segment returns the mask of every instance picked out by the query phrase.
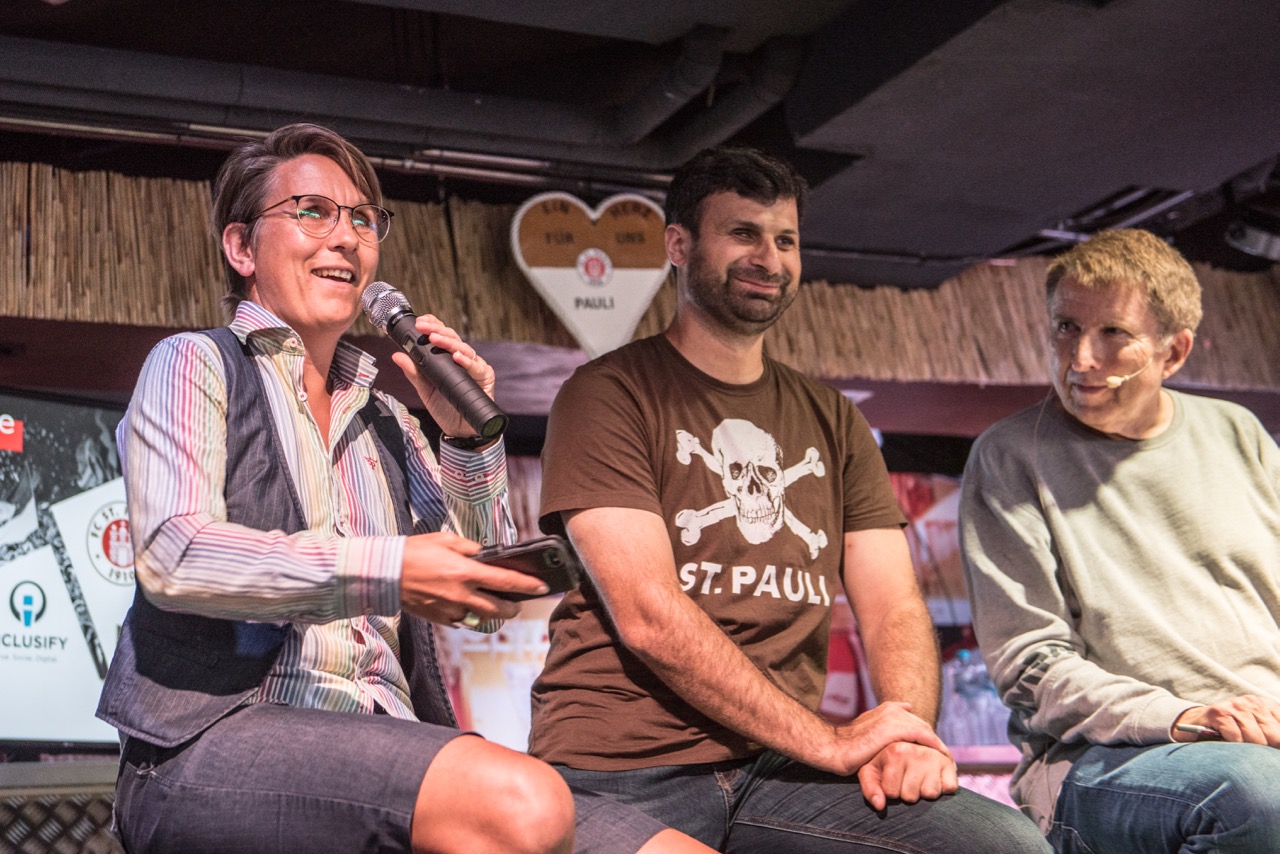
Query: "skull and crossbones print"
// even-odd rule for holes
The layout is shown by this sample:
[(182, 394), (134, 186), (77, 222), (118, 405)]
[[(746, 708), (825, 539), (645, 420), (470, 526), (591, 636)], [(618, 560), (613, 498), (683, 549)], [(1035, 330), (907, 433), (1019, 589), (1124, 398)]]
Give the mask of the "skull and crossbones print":
[(754, 545), (766, 542), (785, 526), (805, 542), (813, 559), (828, 543), (826, 532), (813, 530), (797, 519), (785, 503), (785, 488), (805, 475), (825, 476), (825, 467), (816, 448), (810, 447), (802, 461), (784, 470), (781, 448), (773, 436), (749, 421), (741, 419), (725, 419), (713, 430), (710, 451), (704, 448), (699, 438), (684, 430), (676, 430), (677, 461), (689, 466), (696, 454), (720, 479), (727, 498), (700, 510), (686, 509), (678, 512), (674, 518), (686, 546), (700, 541), (702, 529), (733, 516), (745, 539)]

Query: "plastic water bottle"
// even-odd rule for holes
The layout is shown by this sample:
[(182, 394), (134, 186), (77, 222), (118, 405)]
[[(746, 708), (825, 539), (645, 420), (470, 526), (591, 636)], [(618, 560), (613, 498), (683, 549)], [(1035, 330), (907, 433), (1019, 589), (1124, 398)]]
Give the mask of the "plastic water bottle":
[(1003, 744), (1007, 742), (1008, 711), (1001, 702), (981, 656), (974, 655), (972, 650), (962, 649), (943, 666), (943, 695), (938, 731), (941, 738), (949, 744), (966, 745)]

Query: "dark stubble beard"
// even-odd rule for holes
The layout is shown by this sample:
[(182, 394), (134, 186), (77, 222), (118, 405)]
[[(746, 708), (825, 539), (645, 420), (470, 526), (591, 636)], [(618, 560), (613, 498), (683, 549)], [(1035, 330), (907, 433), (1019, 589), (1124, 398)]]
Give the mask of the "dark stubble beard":
[[(693, 304), (729, 331), (745, 335), (758, 335), (771, 327), (794, 300), (796, 294), (791, 275), (786, 271), (770, 275), (748, 265), (734, 265), (724, 275), (712, 268), (695, 248), (690, 258), (687, 277), (689, 298)], [(735, 277), (750, 281), (779, 286), (779, 290), (774, 294), (745, 293), (735, 292), (733, 281)]]

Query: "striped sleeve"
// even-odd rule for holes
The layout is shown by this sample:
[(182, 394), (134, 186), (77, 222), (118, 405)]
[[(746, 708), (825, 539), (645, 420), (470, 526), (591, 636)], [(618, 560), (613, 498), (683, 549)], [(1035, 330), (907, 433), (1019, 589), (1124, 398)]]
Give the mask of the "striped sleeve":
[(494, 446), (478, 452), (461, 450), (446, 444), (441, 445), (441, 481), (452, 511), (451, 527), (459, 533), (485, 545), (514, 542), (516, 533), (508, 502), (506, 457), (504, 441), (500, 439)]
[(344, 590), (335, 571), (343, 550), (352, 548), (382, 551), (382, 559), (398, 566), (402, 541), (393, 537), (346, 541), (312, 532), (292, 534), (260, 531), (227, 522), (224, 496), (226, 457), (226, 386), (219, 353), (205, 335), (185, 334), (163, 340), (146, 359), (121, 432), (127, 499), (136, 554), (136, 575), (148, 598), (161, 608), (223, 618), (323, 622), (345, 616), (355, 605), (372, 606)]
[(507, 471), (505, 445), (502, 439), (483, 451), (466, 451), (442, 443), (438, 460), (427, 443), (419, 424), (402, 405), (396, 403), (407, 442), (410, 493), (416, 532), (448, 530), (485, 545), (514, 543), (516, 532), (507, 497)]

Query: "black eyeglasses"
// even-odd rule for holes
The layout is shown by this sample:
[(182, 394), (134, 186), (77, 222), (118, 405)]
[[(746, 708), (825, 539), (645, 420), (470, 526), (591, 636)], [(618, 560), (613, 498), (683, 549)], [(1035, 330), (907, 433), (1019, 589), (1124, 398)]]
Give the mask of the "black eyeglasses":
[(274, 208), (291, 201), (295, 203), (295, 216), (301, 230), (308, 235), (316, 237), (326, 237), (337, 227), (342, 211), (347, 211), (357, 236), (366, 243), (377, 243), (385, 239), (389, 231), (393, 213), (379, 205), (365, 204), (353, 206), (343, 206), (322, 195), (307, 194), (292, 196), (271, 205), (247, 219), (246, 223), (263, 216)]

